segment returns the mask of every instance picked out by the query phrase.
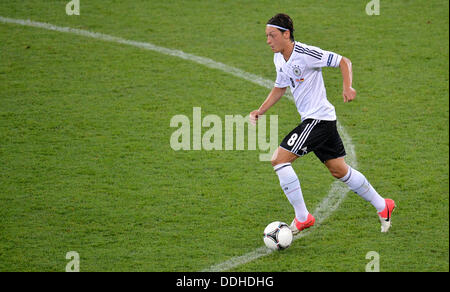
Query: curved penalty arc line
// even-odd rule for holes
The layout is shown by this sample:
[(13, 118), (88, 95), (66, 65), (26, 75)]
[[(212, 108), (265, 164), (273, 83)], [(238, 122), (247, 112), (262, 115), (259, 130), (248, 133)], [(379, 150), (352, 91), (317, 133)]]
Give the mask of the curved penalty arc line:
[[(200, 64), (209, 68), (219, 70), (269, 89), (273, 88), (273, 81), (264, 78), (207, 58), (183, 52), (184, 51), (171, 49), (154, 45), (150, 43), (130, 40), (101, 33), (67, 27), (62, 27), (47, 23), (21, 19), (16, 19), (0, 16), (0, 22), (4, 23), (44, 29), (54, 31), (82, 36), (104, 41), (133, 46), (139, 48), (152, 51), (186, 60)], [(307, 236), (313, 231), (337, 209), (349, 191), (348, 187), (339, 181), (336, 181), (332, 183), (327, 196), (322, 200), (316, 208), (313, 213), (316, 219), (315, 226), (302, 232), (294, 237), (294, 240)], [(226, 271), (244, 264), (248, 263), (273, 252), (264, 246), (241, 256), (237, 256), (218, 264), (208, 267), (202, 271)], [(347, 149), (347, 155), (346, 160), (352, 167), (357, 168), (357, 162), (355, 150), (350, 137), (343, 126), (338, 121), (337, 125)], [(291, 100), (293, 100), (291, 93), (286, 96)]]

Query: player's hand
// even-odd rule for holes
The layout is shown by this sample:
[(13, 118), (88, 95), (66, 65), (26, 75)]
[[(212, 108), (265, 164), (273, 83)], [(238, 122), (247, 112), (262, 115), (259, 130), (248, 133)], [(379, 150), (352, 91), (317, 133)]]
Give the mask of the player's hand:
[(344, 88), (343, 93), (344, 102), (349, 102), (355, 99), (356, 95), (356, 90), (351, 87), (346, 87), (348, 88)]
[(249, 116), (250, 122), (252, 125), (256, 125), (258, 119), (261, 114), (259, 111), (260, 110), (255, 110), (251, 112)]

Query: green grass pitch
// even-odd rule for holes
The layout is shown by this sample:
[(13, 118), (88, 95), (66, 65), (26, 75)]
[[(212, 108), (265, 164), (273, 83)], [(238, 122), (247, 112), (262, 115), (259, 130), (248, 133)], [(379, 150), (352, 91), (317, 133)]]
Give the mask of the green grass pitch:
[[(174, 115), (186, 115), (192, 119), (193, 107), (201, 107), (202, 115), (245, 115), (258, 107), (268, 94), (268, 89), (225, 72), (190, 61), (127, 45), (0, 21), (0, 271), (66, 271), (66, 252), (75, 251), (80, 255), (80, 271), (200, 271), (263, 246), (262, 231), (268, 223), (278, 220), (290, 223), (294, 213), (269, 162), (258, 161), (259, 151), (246, 150), (174, 151), (170, 146), (170, 138), (175, 129), (169, 126)], [(338, 119), (352, 138), (359, 169), (382, 195), (395, 199), (398, 205), (390, 232), (382, 235), (374, 207), (350, 192), (338, 209), (321, 225), (289, 248), (235, 267), (231, 271), (364, 271), (368, 262), (365, 255), (372, 250), (380, 254), (380, 271), (449, 271), (449, 3), (445, 0), (422, 1), (380, 0), (380, 14), (370, 16), (364, 11), (368, 1), (357, 0), (345, 1), (143, 1), (80, 1), (80, 15), (66, 16), (65, 8), (69, 0), (0, 2), (0, 17), (26, 19), (111, 35), (129, 40), (144, 42), (214, 60), (266, 79), (274, 80), (273, 54), (265, 42), (264, 23), (277, 12), (287, 12), (294, 20), (296, 40), (345, 55), (352, 60), (357, 100), (344, 105), (341, 95), (342, 80), (339, 69), (323, 69), (328, 98), (335, 105)], [(296, 161), (293, 166), (300, 178), (307, 206), (312, 211), (327, 194), (334, 180), (320, 162), (311, 154)], [(279, 116), (278, 141), (300, 122), (295, 106), (286, 97), (267, 113)]]

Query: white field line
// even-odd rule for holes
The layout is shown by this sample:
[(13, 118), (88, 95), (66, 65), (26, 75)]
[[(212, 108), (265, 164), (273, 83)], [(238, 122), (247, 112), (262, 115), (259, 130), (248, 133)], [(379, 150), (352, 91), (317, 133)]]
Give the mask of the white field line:
[(115, 43), (128, 45), (164, 54), (195, 62), (210, 68), (217, 69), (235, 76), (249, 81), (265, 87), (272, 88), (273, 82), (252, 74), (248, 73), (244, 71), (207, 58), (189, 54), (179, 50), (170, 49), (154, 45), (150, 43), (129, 40), (105, 34), (67, 27), (62, 27), (46, 23), (38, 22), (29, 20), (15, 19), (0, 16), (0, 22), (39, 28), (78, 35)]
[[(67, 27), (62, 27), (46, 23), (33, 21), (29, 20), (15, 19), (0, 16), (0, 22), (38, 28), (83, 36), (105, 41), (110, 42), (128, 45), (191, 61), (205, 66), (210, 68), (219, 70), (267, 88), (271, 89), (274, 82), (261, 77), (207, 58), (186, 53), (182, 51), (165, 48), (148, 43), (129, 40), (105, 34)], [(313, 214), (316, 219), (316, 225), (295, 236), (294, 240), (307, 236), (334, 212), (339, 206), (348, 192), (347, 186), (338, 181), (332, 183), (328, 194), (316, 208)], [(225, 271), (247, 263), (269, 254), (273, 252), (264, 246), (241, 256), (234, 257), (226, 261), (208, 268), (203, 271)], [(347, 151), (346, 162), (357, 169), (357, 161), (354, 147), (350, 137), (342, 125), (338, 121), (338, 127)], [(288, 98), (292, 100), (292, 95), (288, 94)]]

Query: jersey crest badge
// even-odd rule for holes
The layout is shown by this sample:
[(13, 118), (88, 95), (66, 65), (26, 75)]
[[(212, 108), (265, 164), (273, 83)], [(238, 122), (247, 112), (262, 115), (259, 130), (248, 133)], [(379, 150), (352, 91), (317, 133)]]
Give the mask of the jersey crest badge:
[(298, 77), (301, 76), (302, 72), (299, 66), (298, 65), (294, 65), (293, 70), (293, 74)]

